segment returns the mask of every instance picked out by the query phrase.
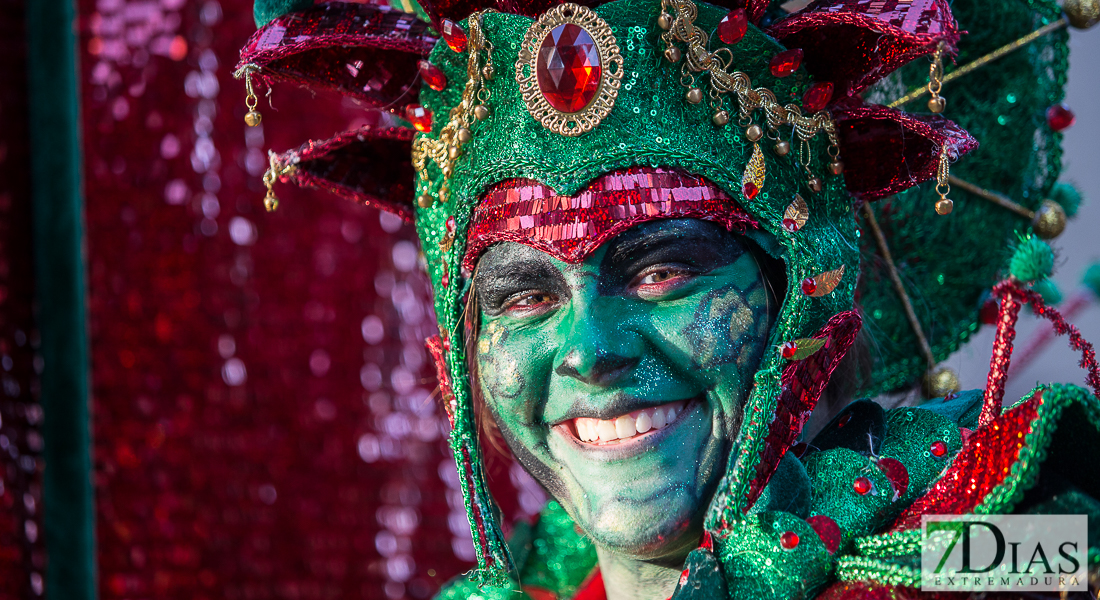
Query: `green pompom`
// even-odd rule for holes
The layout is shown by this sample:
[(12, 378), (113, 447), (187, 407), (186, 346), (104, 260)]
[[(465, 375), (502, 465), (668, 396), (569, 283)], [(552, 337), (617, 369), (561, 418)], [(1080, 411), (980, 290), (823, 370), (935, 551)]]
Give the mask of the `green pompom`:
[(1012, 276), (1025, 283), (1042, 279), (1050, 276), (1053, 271), (1054, 261), (1054, 253), (1048, 244), (1035, 236), (1029, 236), (1022, 239), (1015, 249), (1009, 264), (1009, 271)]
[(1062, 182), (1055, 185), (1052, 190), (1050, 195), (1050, 199), (1059, 204), (1065, 212), (1067, 217), (1075, 217), (1082, 202), (1082, 196), (1078, 189), (1072, 184)]
[(1059, 288), (1053, 280), (1047, 278), (1037, 281), (1032, 285), (1032, 289), (1041, 295), (1044, 302), (1048, 305), (1057, 305), (1062, 301), (1063, 296)]
[(302, 11), (314, 5), (314, 0), (255, 0), (253, 9), (254, 19), (257, 27), (262, 27), (272, 20), (279, 17), (292, 12)]
[(1091, 291), (1100, 298), (1100, 262), (1095, 262), (1087, 268), (1081, 282)]

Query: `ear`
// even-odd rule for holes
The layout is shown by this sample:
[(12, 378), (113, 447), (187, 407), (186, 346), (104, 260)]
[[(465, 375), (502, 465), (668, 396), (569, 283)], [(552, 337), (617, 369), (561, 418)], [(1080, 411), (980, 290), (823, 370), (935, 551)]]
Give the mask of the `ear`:
[(804, 49), (804, 65), (816, 81), (832, 82), (836, 98), (854, 95), (916, 58), (933, 52), (942, 41), (948, 53), (954, 54), (959, 32), (946, 0), (918, 0), (910, 2), (891, 0), (869, 3), (864, 0), (820, 0), (768, 28), (767, 32), (788, 48)]
[(415, 173), (411, 163), (411, 144), (415, 131), (409, 128), (397, 126), (391, 116), (374, 111), (375, 123), (322, 141), (310, 141), (297, 149), (273, 156), (279, 171), (287, 173), (280, 180), (304, 187), (320, 188), (362, 204), (399, 215), (406, 221), (412, 222)]
[(241, 52), (241, 60), (237, 67), (238, 72), (269, 86), (276, 81), (292, 82), (315, 89), (327, 89), (339, 92), (362, 102), (366, 107), (389, 110), (403, 115), (406, 105), (416, 102), (419, 88), (418, 61), (428, 54), (438, 39), (425, 22), (411, 14), (380, 5), (337, 2), (328, 2), (275, 18), (255, 32)]

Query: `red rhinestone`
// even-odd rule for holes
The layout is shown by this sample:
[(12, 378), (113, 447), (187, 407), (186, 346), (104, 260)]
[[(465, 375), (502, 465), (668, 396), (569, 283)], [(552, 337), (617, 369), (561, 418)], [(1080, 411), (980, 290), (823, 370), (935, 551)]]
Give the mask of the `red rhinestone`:
[(909, 474), (904, 464), (897, 460), (889, 457), (884, 457), (877, 460), (877, 465), (883, 472), (891, 482), (898, 497), (904, 496), (907, 491), (909, 483)]
[(833, 519), (825, 515), (817, 515), (807, 519), (807, 523), (811, 526), (824, 543), (829, 553), (835, 553), (839, 547), (842, 536), (839, 527)]
[(443, 269), (441, 277), (441, 285), (446, 289), (449, 285), (449, 269), (447, 265), (443, 265)]
[(1046, 113), (1047, 122), (1051, 129), (1057, 132), (1063, 131), (1073, 125), (1076, 119), (1075, 115), (1066, 104), (1062, 103), (1050, 106)]
[(792, 531), (787, 531), (780, 536), (780, 544), (785, 550), (790, 550), (798, 546), (800, 539), (798, 535)]
[(864, 495), (871, 491), (872, 487), (871, 481), (867, 478), (862, 476), (855, 479), (853, 483), (853, 488), (859, 495)]
[(602, 68), (598, 51), (591, 35), (580, 26), (570, 23), (564, 23), (554, 28), (543, 40), (536, 66), (538, 85), (543, 95), (553, 108), (566, 113), (575, 113), (587, 107), (595, 97), (599, 89), (602, 73)]
[(745, 197), (750, 200), (754, 199), (759, 193), (759, 189), (755, 183), (751, 182), (747, 182), (743, 184), (742, 192)]
[(789, 341), (784, 343), (781, 350), (783, 358), (790, 360), (794, 356), (797, 351), (797, 343)]
[(792, 74), (800, 67), (803, 57), (803, 50), (796, 48), (781, 52), (774, 57), (770, 63), (770, 70), (773, 76), (780, 78), (786, 77)]
[(801, 290), (804, 295), (811, 295), (817, 290), (816, 281), (811, 277), (803, 280), (801, 284)]
[(717, 27), (717, 32), (720, 39), (723, 43), (732, 45), (737, 43), (742, 40), (747, 31), (747, 26), (748, 22), (746, 12), (742, 7), (729, 12), (720, 22)]
[(442, 70), (426, 60), (419, 60), (418, 67), (422, 78), (429, 88), (436, 91), (440, 91), (444, 90), (447, 84), (447, 79)]
[(449, 216), (445, 223), (446, 230), (449, 235), (454, 236), (456, 229), (456, 222), (454, 216)]
[(791, 219), (783, 219), (782, 224), (785, 230), (791, 233), (797, 232), (799, 228), (798, 224), (795, 220)]
[(947, 447), (946, 443), (940, 440), (937, 440), (932, 443), (930, 447), (930, 451), (933, 456), (938, 457), (942, 457), (947, 451)]
[(406, 109), (406, 117), (416, 130), (422, 132), (430, 132), (432, 128), (432, 113), (419, 104), (410, 104)]
[(831, 82), (818, 82), (809, 88), (803, 96), (803, 108), (809, 113), (815, 113), (823, 109), (832, 98), (834, 87)]
[(983, 324), (991, 325), (997, 323), (999, 316), (999, 305), (997, 301), (989, 297), (983, 304), (980, 310), (980, 319)]
[(843, 416), (837, 424), (837, 428), (842, 428), (847, 425), (847, 424), (852, 418), (852, 413), (848, 413)]
[(466, 51), (468, 40), (466, 33), (459, 24), (444, 18), (441, 23), (442, 35), (445, 41), (450, 48), (457, 53), (461, 53)]

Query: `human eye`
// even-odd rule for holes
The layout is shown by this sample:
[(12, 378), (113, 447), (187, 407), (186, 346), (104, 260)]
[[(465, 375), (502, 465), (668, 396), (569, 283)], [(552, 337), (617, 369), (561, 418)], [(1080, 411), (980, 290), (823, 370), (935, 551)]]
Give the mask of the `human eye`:
[(666, 264), (652, 266), (642, 271), (635, 276), (630, 286), (641, 298), (654, 300), (663, 298), (681, 287), (692, 279), (695, 273), (686, 267)]
[(511, 296), (505, 300), (501, 307), (502, 312), (509, 315), (519, 317), (542, 314), (553, 308), (558, 302), (557, 296), (548, 292), (535, 290), (522, 292)]

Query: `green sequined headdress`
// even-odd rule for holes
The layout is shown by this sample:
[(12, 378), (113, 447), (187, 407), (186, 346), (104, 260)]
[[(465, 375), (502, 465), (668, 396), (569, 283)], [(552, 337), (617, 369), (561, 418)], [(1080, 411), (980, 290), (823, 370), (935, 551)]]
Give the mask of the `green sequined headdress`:
[[(258, 2), (256, 17), (262, 27), (243, 51), (239, 74), (247, 78), (251, 121), (258, 122), (253, 85), (283, 80), (344, 92), (377, 111), (374, 125), (273, 156), (266, 180), (321, 187), (415, 221), (433, 287), (440, 335), (428, 343), (436, 360), (483, 581), (503, 581), (513, 568), (482, 474), (462, 321), (477, 251), (485, 247), (474, 213), (493, 186), (519, 180), (541, 184), (561, 198), (576, 197), (607, 173), (669, 171), (704, 179), (755, 223), (746, 233), (786, 267), (788, 289), (749, 397), (734, 456), (707, 519), (708, 530), (728, 528), (759, 496), (860, 327), (859, 306), (875, 364), (863, 391), (870, 394), (910, 387), (977, 328), (981, 299), (1006, 259), (1006, 240), (1032, 225), (1019, 215), (1036, 212), (1036, 227), (1056, 224), (1059, 208), (1043, 205), (1059, 175), (1058, 134), (1045, 120), (1044, 110), (1059, 102), (1065, 70), (1064, 33), (1055, 33), (987, 74), (994, 85), (971, 85), (953, 99), (948, 113), (993, 146), (950, 166), (978, 145), (967, 131), (941, 115), (939, 88), (959, 40), (959, 29), (945, 0), (817, 2), (791, 15), (764, 0), (722, 7), (688, 0), (622, 0), (584, 5), (503, 1), (426, 3), (418, 14), (375, 5), (324, 3), (269, 21), (280, 9)], [(1014, 27), (1029, 30), (1059, 15), (1052, 1), (1020, 2)], [(1020, 36), (1007, 30), (977, 34), (961, 45), (960, 63)], [(911, 114), (863, 100), (887, 102), (920, 88), (935, 90), (928, 114)], [(550, 209), (529, 204), (517, 214), (496, 214), (496, 240), (529, 238), (500, 236), (500, 222), (518, 233)], [(977, 190), (993, 188), (1013, 196), (1023, 214), (988, 202), (957, 179)], [(998, 97), (1013, 76), (1028, 83), (1011, 97)]]

